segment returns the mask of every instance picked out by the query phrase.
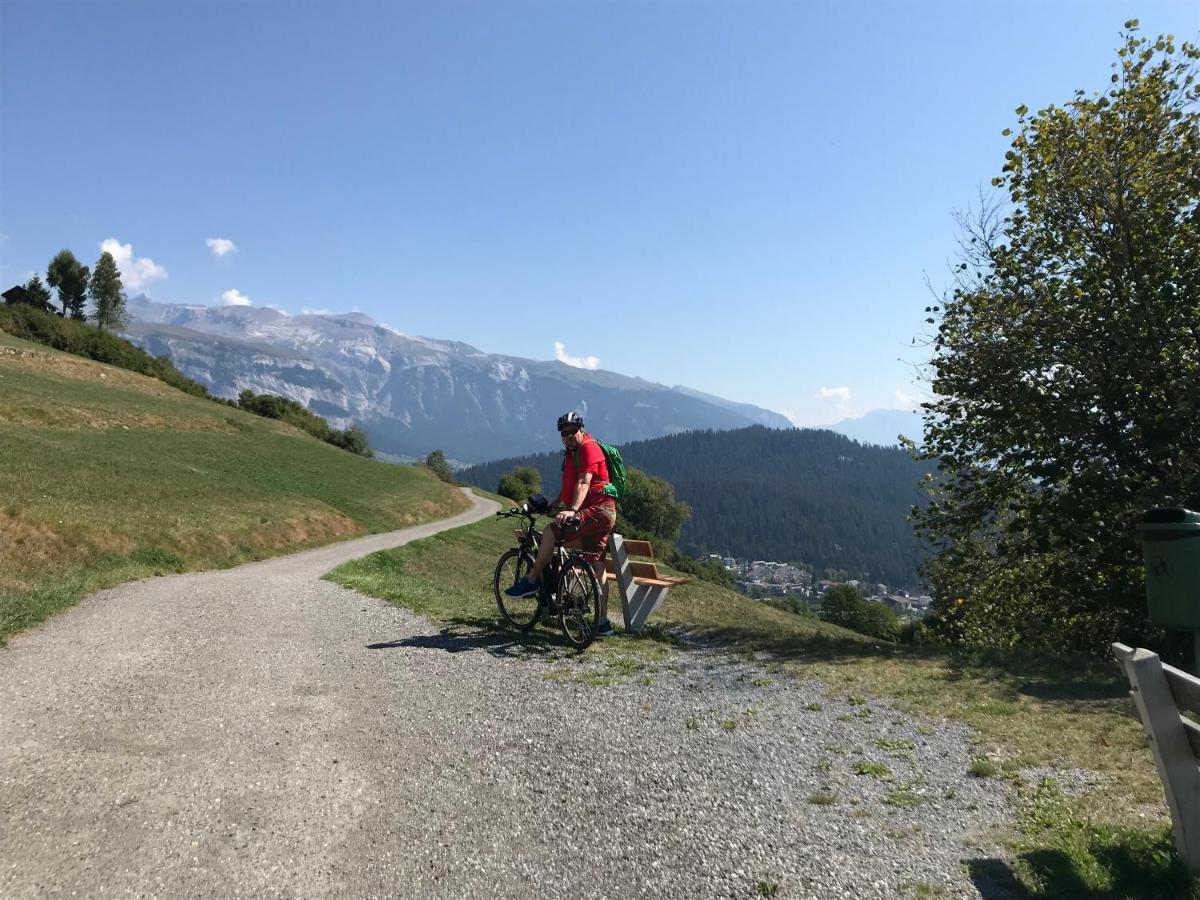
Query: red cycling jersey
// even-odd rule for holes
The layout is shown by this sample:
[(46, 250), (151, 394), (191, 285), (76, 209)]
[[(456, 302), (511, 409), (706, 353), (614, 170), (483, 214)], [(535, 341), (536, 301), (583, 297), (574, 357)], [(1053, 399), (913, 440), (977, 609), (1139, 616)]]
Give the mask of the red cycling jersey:
[[(607, 499), (602, 490), (610, 479), (605, 456), (598, 444), (591, 436), (584, 434), (582, 442), (578, 449), (565, 454), (562, 472), (562, 487), (559, 502), (568, 507), (573, 505), (576, 486), (580, 477), (580, 472), (592, 472), (593, 478), (581, 508), (588, 507)], [(577, 464), (576, 458), (577, 454), (579, 459)]]

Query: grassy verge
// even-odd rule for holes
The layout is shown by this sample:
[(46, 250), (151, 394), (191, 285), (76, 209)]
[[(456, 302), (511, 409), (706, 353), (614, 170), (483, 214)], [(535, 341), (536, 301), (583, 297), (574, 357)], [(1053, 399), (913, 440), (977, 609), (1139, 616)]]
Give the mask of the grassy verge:
[(327, 445), (286, 425), (182, 393), (154, 379), (26, 342), (0, 332), (0, 639), (39, 622), (95, 589), (157, 573), (226, 566), (361, 534), (402, 527), (457, 512), (468, 505), (460, 493), (419, 468), (373, 462)]
[[(1148, 898), (1200, 897), (1200, 892), (1174, 856), (1162, 793), (1141, 729), (1133, 715), (1126, 684), (1113, 664), (1015, 653), (952, 653), (940, 648), (887, 646), (813, 619), (796, 616), (701, 581), (673, 588), (647, 638), (602, 640), (587, 652), (588, 672), (580, 680), (606, 683), (652, 666), (671, 637), (680, 632), (737, 656), (752, 654), (775, 672), (823, 681), (836, 696), (870, 695), (887, 698), (903, 709), (939, 720), (958, 720), (973, 726), (977, 736), (975, 777), (1005, 777), (1017, 785), (1020, 829), (1009, 841), (1010, 859), (974, 861), (968, 865), (972, 878), (1008, 889), (1009, 895), (1051, 898), (1131, 897)], [(493, 563), (513, 539), (511, 522), (486, 521), (347, 564), (328, 575), (334, 581), (409, 608), (432, 620), (442, 631), (431, 639), (507, 653), (556, 653), (555, 636), (548, 629), (523, 638), (499, 626), (491, 588)], [(1083, 770), (1091, 784), (1080, 796), (1065, 797), (1054, 781), (1027, 774), (1030, 769)]]

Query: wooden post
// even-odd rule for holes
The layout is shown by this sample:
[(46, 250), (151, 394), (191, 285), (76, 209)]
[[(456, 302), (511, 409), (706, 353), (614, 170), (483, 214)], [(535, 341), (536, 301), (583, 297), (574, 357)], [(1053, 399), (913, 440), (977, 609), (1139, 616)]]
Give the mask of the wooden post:
[(1114, 645), (1114, 649), (1121, 660), (1133, 687), (1132, 694), (1141, 720), (1149, 738), (1150, 746), (1163, 786), (1172, 821), (1175, 847), (1191, 873), (1200, 875), (1200, 769), (1184, 728), (1176, 701), (1157, 655), (1145, 649), (1130, 650), (1122, 645)]
[(622, 615), (626, 630), (629, 630), (630, 614), (630, 592), (633, 585), (633, 578), (628, 556), (625, 550), (623, 537), (617, 533), (612, 533), (610, 540), (610, 544), (614, 565), (614, 576), (618, 586), (622, 609)]

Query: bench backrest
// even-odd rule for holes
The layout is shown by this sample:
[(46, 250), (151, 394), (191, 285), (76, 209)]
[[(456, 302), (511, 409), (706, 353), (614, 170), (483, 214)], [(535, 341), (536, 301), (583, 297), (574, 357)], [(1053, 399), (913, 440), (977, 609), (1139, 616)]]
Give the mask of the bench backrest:
[[(631, 574), (636, 578), (661, 579), (655, 563), (630, 560), (629, 563)], [(605, 566), (606, 570), (610, 576), (616, 576), (616, 564), (612, 557), (605, 557)]]
[(626, 539), (624, 542), (625, 552), (630, 555), (650, 558), (654, 557), (652, 546), (650, 542), (641, 540), (630, 540)]
[(1157, 655), (1147, 650), (1114, 643), (1111, 649), (1129, 679), (1138, 715), (1150, 739), (1150, 745), (1171, 815), (1176, 848), (1193, 874), (1200, 874), (1200, 767), (1196, 764), (1200, 753), (1200, 726), (1182, 712), (1200, 713), (1200, 679), (1171, 666), (1163, 664)]

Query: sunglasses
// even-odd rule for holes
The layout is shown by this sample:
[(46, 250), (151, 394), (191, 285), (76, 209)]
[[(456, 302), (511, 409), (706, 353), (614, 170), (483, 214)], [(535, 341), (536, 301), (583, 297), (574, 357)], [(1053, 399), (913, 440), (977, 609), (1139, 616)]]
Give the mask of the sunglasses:
[(574, 435), (578, 433), (580, 429), (577, 428), (573, 429), (564, 429), (560, 431), (560, 436), (567, 436)]

